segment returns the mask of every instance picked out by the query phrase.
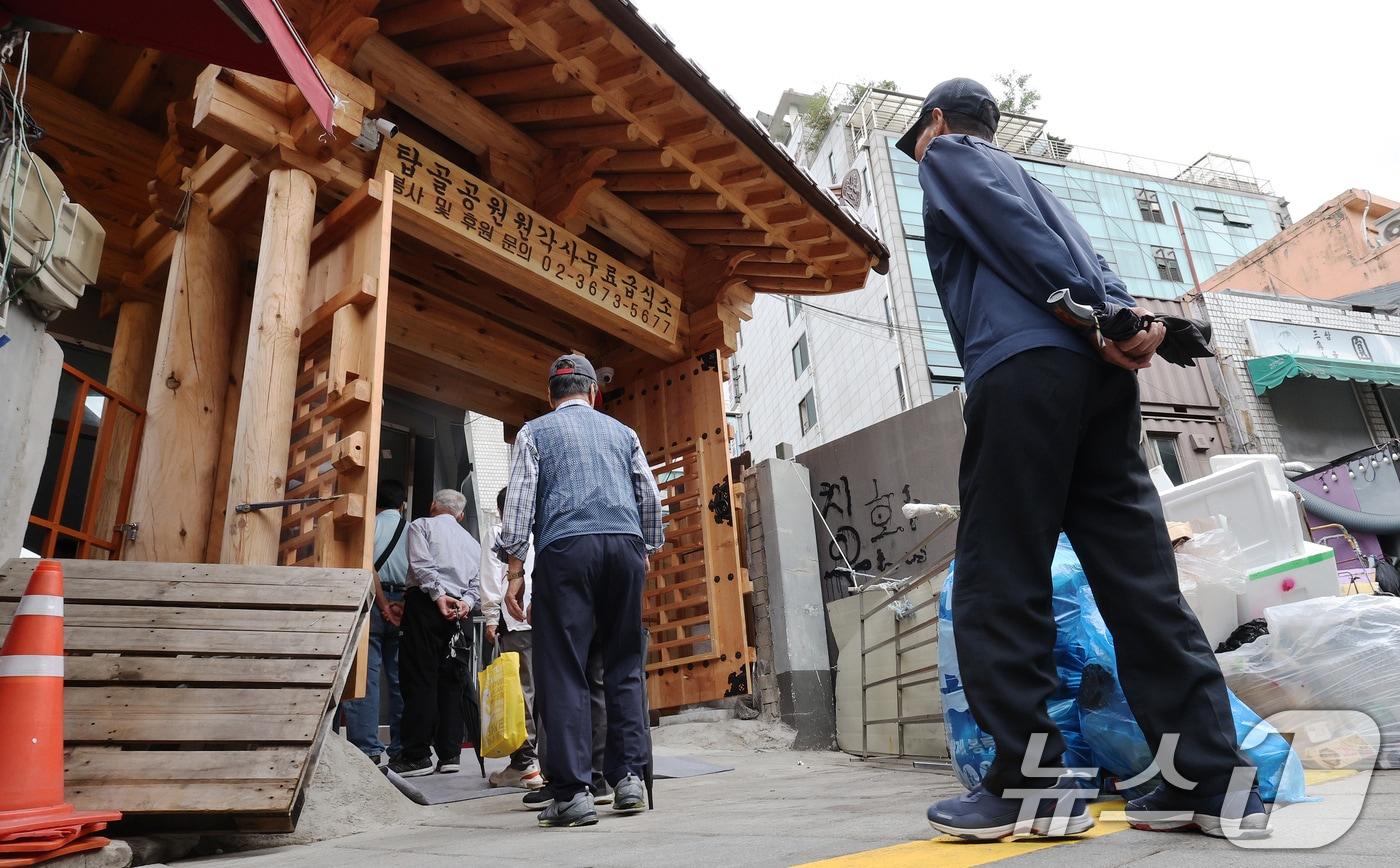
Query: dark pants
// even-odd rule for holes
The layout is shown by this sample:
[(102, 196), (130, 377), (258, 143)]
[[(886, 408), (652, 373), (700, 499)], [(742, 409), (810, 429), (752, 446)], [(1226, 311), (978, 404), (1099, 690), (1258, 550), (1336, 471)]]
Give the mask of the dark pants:
[(444, 618), (433, 601), (421, 590), (410, 588), (405, 595), (399, 653), (400, 685), (405, 705), (401, 726), (402, 759), (415, 761), (430, 757), (430, 747), (436, 749), (438, 762), (459, 760), (465, 730), (463, 705), (466, 665), (447, 660), (448, 643), (458, 628), (458, 623)]
[(546, 743), (544, 771), (556, 800), (567, 801), (590, 785), (592, 777), (592, 723), (588, 667), (589, 653), (596, 631), (602, 660), (607, 719), (607, 733), (603, 769), (606, 780), (613, 785), (629, 774), (643, 775), (648, 760), (647, 725), (644, 716), (641, 596), (648, 562), (641, 538), (624, 535), (585, 535), (561, 539), (536, 552), (534, 570), (533, 624), (538, 665), (536, 673)]
[[(364, 698), (346, 702), (342, 706), (347, 739), (371, 758), (378, 757), (387, 751), (379, 737), (381, 686), (381, 671), (388, 687), (390, 711), (390, 741), (387, 752), (391, 758), (396, 758), (401, 750), (399, 729), (403, 711), (403, 701), (399, 683), (398, 661), (400, 629), (386, 622), (376, 605), (371, 611), (371, 624), (367, 670), (367, 690)], [(392, 602), (402, 602), (403, 590), (386, 590), (386, 597)]]
[(1225, 683), (1199, 623), (1181, 596), (1173, 552), (1140, 446), (1140, 415), (1137, 377), (1106, 363), (1059, 348), (1020, 353), (992, 369), (971, 387), (965, 407), (966, 437), (960, 473), (961, 514), (952, 605), (958, 658), (970, 709), (979, 726), (996, 740), (996, 758), (983, 783), (992, 792), (1046, 784), (1020, 772), (1034, 733), (1048, 735), (1041, 756), (1031, 756), (1043, 768), (1061, 768), (1064, 744), (1045, 707), (1058, 681), (1052, 654), (1055, 639), (1050, 568), (1059, 532), (1064, 529), (1079, 556), (1101, 614), (1114, 638), (1120, 680), (1131, 709), (1154, 751), (1165, 733), (1180, 733), (1173, 767), (1205, 793), (1223, 792), (1234, 767), (1249, 765), (1237, 750)]
[[(603, 683), (603, 665), (602, 656), (598, 648), (600, 636), (595, 632), (594, 642), (590, 649), (587, 671), (590, 695), (590, 714), (592, 725), (591, 754), (591, 782), (593, 787), (600, 789), (607, 782), (603, 772), (607, 737), (607, 723), (606, 698)], [(542, 719), (540, 717), (541, 711), (538, 698), (535, 709), (537, 718), (536, 725), (538, 736), (537, 746), (540, 764), (542, 769), (547, 767), (546, 753), (548, 744)]]

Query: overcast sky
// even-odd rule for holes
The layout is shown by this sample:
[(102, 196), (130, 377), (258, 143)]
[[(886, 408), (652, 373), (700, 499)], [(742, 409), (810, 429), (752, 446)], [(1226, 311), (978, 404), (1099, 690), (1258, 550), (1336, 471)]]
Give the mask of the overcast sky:
[(975, 77), (996, 90), (992, 76), (1013, 69), (1030, 73), (1043, 98), (1034, 115), (1048, 119), (1048, 130), (1078, 145), (1189, 164), (1209, 150), (1245, 159), (1287, 199), (1295, 221), (1347, 187), (1358, 187), (1400, 201), (1400, 64), (1394, 52), (1400, 29), (1400, 4), (1389, 2), (1337, 2), (1309, 5), (1306, 19), (1290, 13), (1285, 5), (1244, 2), (1053, 3), (1010, 0), (954, 3), (902, 0), (634, 0), (647, 20), (660, 24), (670, 37), (749, 113), (773, 110), (784, 88), (812, 91), (835, 82), (892, 78), (902, 91), (924, 94), (936, 81), (955, 76)]

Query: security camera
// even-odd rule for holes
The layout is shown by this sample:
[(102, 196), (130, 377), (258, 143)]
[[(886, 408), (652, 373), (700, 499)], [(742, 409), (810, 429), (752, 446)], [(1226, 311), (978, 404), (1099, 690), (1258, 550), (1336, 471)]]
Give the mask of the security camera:
[(390, 120), (382, 117), (374, 119), (375, 126), (381, 135), (387, 138), (391, 138), (395, 136), (398, 129), (397, 124)]
[(610, 385), (613, 381), (615, 377), (615, 370), (611, 367), (602, 367), (597, 370), (600, 380), (603, 385)]

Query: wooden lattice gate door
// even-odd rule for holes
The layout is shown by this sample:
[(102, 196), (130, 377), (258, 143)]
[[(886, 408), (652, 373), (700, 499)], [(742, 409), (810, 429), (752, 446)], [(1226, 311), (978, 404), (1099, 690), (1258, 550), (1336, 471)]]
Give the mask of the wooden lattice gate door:
[(667, 516), (666, 545), (652, 556), (643, 601), (643, 615), (651, 637), (647, 664), (649, 698), (652, 709), (666, 709), (748, 693), (752, 651), (747, 645), (743, 597), (747, 582), (740, 564), (737, 533), (730, 498), (729, 460), (721, 372), (714, 352), (633, 379), (608, 397), (604, 410), (636, 430), (657, 478)]
[(279, 550), (279, 565), (366, 568), (372, 567), (374, 496), (377, 480), (387, 309), (391, 199), (384, 194), (388, 176), (369, 180), (314, 227), (287, 477), (287, 498), (328, 498), (285, 508)]

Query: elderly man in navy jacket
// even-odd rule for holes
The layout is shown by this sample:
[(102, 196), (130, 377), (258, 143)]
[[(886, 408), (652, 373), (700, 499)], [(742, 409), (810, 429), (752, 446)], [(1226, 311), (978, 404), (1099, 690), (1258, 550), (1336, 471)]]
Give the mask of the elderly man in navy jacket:
[(1159, 323), (1122, 342), (1103, 341), (1059, 322), (1046, 304), (1047, 296), (1065, 287), (1081, 305), (1137, 304), (1066, 207), (994, 143), (1000, 112), (985, 87), (968, 79), (953, 79), (935, 87), (898, 147), (919, 163), (928, 258), (968, 388), (960, 482), (961, 513), (953, 604), (958, 655), (970, 711), (996, 744), (996, 759), (981, 784), (971, 793), (930, 806), (928, 817), (935, 830), (968, 838), (995, 839), (1015, 833), (1078, 834), (1094, 824), (1070, 777), (1062, 777), (1064, 742), (1045, 709), (1056, 679), (1050, 567), (1059, 532), (1069, 534), (1115, 643), (1121, 683), (1138, 723), (1152, 745), (1174, 750), (1166, 784), (1129, 806), (1130, 821), (1141, 829), (1197, 828), (1215, 834), (1267, 835), (1263, 805), (1248, 783), (1231, 785), (1234, 770), (1250, 766), (1237, 749), (1224, 681), (1199, 625), (1181, 597), (1170, 541), (1142, 453), (1137, 370), (1145, 368), (1165, 335)]

